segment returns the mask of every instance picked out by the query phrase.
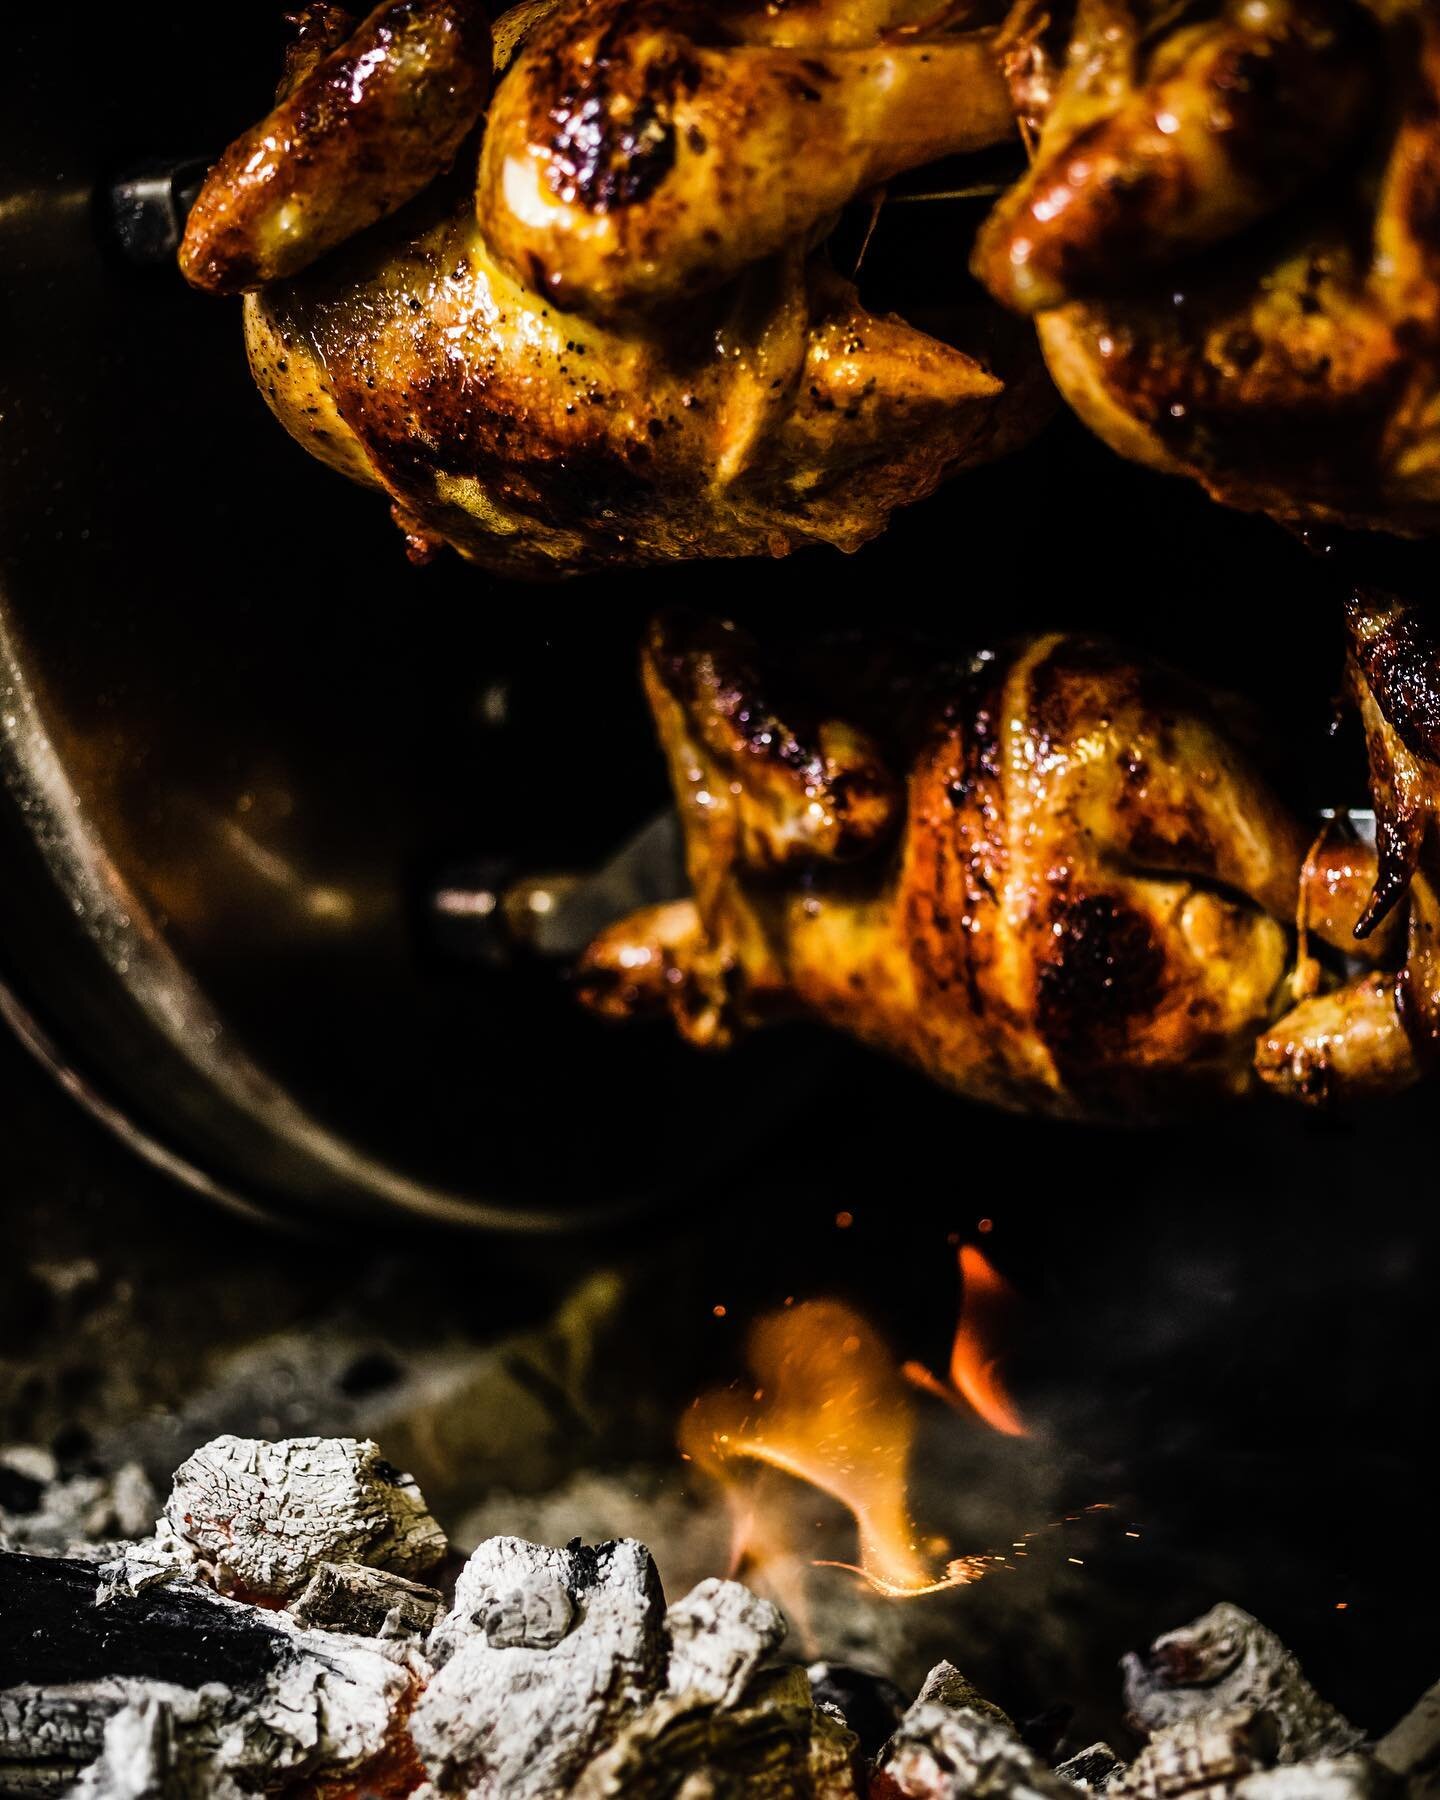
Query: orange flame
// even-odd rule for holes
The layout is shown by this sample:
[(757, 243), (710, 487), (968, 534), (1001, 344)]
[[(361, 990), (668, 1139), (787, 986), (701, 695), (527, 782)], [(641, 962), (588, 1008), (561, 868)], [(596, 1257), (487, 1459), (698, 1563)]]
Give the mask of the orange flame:
[[(854, 1516), (859, 1536), (859, 1571), (889, 1594), (930, 1592), (937, 1584), (917, 1548), (906, 1499), (907, 1466), (914, 1432), (914, 1406), (884, 1344), (861, 1317), (838, 1301), (811, 1301), (764, 1316), (751, 1328), (747, 1359), (757, 1381), (753, 1391), (725, 1389), (697, 1399), (681, 1423), (681, 1448), (735, 1494), (733, 1459), (749, 1459), (805, 1481), (838, 1500)], [(736, 1547), (742, 1555), (760, 1548), (747, 1536)]]
[(989, 1426), (1005, 1435), (1024, 1436), (1027, 1432), (999, 1378), (996, 1343), (1002, 1332), (1004, 1317), (1014, 1300), (1013, 1291), (977, 1248), (964, 1244), (957, 1253), (961, 1283), (961, 1310), (952, 1347), (948, 1386), (919, 1363), (906, 1363), (901, 1371), (912, 1384), (956, 1407), (961, 1399)]

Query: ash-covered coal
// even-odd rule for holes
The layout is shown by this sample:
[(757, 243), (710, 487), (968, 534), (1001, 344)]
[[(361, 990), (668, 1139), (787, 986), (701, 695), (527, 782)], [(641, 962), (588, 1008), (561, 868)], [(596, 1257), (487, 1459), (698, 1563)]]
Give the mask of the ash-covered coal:
[(908, 1708), (886, 1697), (877, 1739), (873, 1680), (792, 1659), (779, 1609), (738, 1582), (709, 1576), (668, 1607), (651, 1554), (634, 1538), (548, 1548), (503, 1533), (482, 1541), (447, 1593), (433, 1585), (446, 1541), (414, 1482), (366, 1442), (313, 1439), (274, 1443), (224, 1438), (183, 1463), (151, 1539), (122, 1545), (109, 1560), (0, 1550), (0, 1794), (108, 1800), (235, 1800), (245, 1794), (416, 1796), (418, 1800), (1072, 1800), (1097, 1792), (1133, 1800), (1430, 1800), (1440, 1765), (1440, 1705), (1432, 1693), (1374, 1747), (1313, 1690), (1283, 1645), (1240, 1608), (1224, 1607), (1161, 1637), (1126, 1669), (1128, 1714), (1141, 1740), (1129, 1764), (1101, 1743), (1053, 1765), (953, 1663), (937, 1664)]

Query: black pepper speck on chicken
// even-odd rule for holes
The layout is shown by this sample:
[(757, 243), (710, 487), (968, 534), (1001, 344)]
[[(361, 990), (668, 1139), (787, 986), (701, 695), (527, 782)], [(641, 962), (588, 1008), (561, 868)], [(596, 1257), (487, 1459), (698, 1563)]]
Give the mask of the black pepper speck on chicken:
[(1025, 440), (1049, 412), (1049, 386), (1027, 333), (977, 290), (949, 308), (945, 339), (869, 309), (827, 256), (824, 242), (847, 203), (905, 169), (1010, 139), (1016, 127), (990, 29), (946, 29), (921, 0), (829, 0), (688, 7), (671, 0), (531, 0), (495, 23), (496, 84), (486, 120), (477, 122), (490, 76), (489, 34), (468, 0), (402, 0), (353, 29), (330, 6), (271, 114), (219, 160), (192, 215), (181, 259), (187, 275), (212, 291), (243, 291), (250, 366), (275, 415), (304, 447), (342, 473), (385, 492), (418, 557), (446, 543), (488, 569), (531, 577), (703, 557), (773, 554), (820, 542), (851, 551), (882, 530), (894, 509)]

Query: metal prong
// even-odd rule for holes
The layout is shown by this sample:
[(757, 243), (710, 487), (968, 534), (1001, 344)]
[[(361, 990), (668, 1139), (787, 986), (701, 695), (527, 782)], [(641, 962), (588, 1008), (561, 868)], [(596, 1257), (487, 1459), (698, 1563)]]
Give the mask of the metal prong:
[(653, 818), (626, 841), (604, 865), (589, 874), (557, 873), (518, 877), (490, 862), (455, 870), (432, 890), (429, 899), (430, 931), (438, 947), (447, 954), (483, 961), (502, 962), (519, 947), (546, 958), (569, 959), (579, 954), (605, 926), (641, 907), (673, 899), (686, 891), (678, 821), (668, 809)]
[(190, 157), (178, 160), (147, 163), (112, 180), (96, 197), (100, 228), (114, 248), (132, 265), (153, 266), (172, 262), (179, 248), (188, 215), (208, 170), (208, 159)]

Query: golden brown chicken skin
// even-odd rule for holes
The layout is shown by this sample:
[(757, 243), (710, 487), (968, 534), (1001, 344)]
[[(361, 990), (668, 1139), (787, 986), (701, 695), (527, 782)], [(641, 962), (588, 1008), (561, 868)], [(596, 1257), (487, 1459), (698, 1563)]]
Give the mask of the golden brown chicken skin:
[(1174, 10), (1143, 0), (1082, 0), (1058, 16), (1035, 0), (1018, 0), (1002, 42), (1023, 123), (1036, 134), (1030, 171), (1002, 200), (978, 237), (973, 266), (995, 296), (1034, 317), (1055, 383), (1084, 421), (1120, 453), (1166, 472), (1191, 476), (1222, 502), (1283, 517), (1427, 534), (1440, 523), (1440, 18), (1428, 0), (1236, 0)]
[[(893, 772), (877, 736), (842, 717), (777, 711), (743, 636), (727, 626), (661, 621), (644, 651), (644, 676), (680, 808), (694, 899), (648, 910), (602, 934), (579, 968), (582, 997), (604, 1015), (668, 1011), (692, 1042), (721, 1046), (741, 1030), (792, 1015), (820, 1019), (903, 1058), (962, 1094), (1005, 1107), (1072, 1118), (1141, 1121), (1253, 1088), (1256, 1038), (1286, 1009), (1295, 960), (1294, 925), (1302, 904), (1311, 936), (1349, 950), (1375, 875), (1374, 858), (1361, 848), (1315, 847), (1314, 832), (1286, 809), (1220, 727), (1205, 702), (1176, 677), (1089, 639), (1039, 638), (932, 685), (912, 715), (904, 773)], [(1381, 960), (1394, 952), (1394, 936), (1382, 928), (1361, 953)]]
[(384, 489), (422, 549), (444, 541), (489, 569), (529, 577), (704, 556), (775, 555), (815, 542), (852, 550), (883, 529), (892, 509), (932, 489), (955, 469), (996, 456), (1023, 438), (1047, 403), (1035, 371), (1007, 386), (1003, 332), (995, 359), (979, 359), (861, 306), (854, 288), (819, 259), (793, 254), (751, 270), (702, 313), (663, 331), (608, 328), (555, 309), (496, 264), (464, 200), (404, 237), (357, 246), (353, 256), (247, 300), (246, 329), (252, 373), (291, 435), (333, 466)]
[(277, 103), (266, 118), (230, 146), (212, 171), (189, 217), (180, 255), (182, 271), (195, 286), (230, 294), (288, 276), (412, 198), (449, 164), (481, 114), (489, 88), (491, 54), (488, 16), (481, 0), (385, 0), (351, 32), (346, 13), (327, 3), (303, 11)]
[(676, 0), (578, 0), (555, 11), (526, 45), (495, 98), (482, 147), (477, 209), (487, 240), (500, 262), (562, 305), (606, 319), (662, 307), (714, 288), (762, 258), (811, 240), (854, 195), (926, 162), (1005, 141), (1015, 131), (1010, 102), (989, 32), (907, 38), (904, 7), (855, 7), (693, 6)]
[[(436, 57), (381, 55), (363, 92), (340, 79), (381, 29), (379, 12), (338, 44), (335, 21), (287, 81), (274, 113), (219, 162), (197, 205), (182, 261), (194, 280), (246, 289), (246, 333), (252, 371), (272, 409), (298, 442), (343, 474), (384, 490), (417, 556), (444, 544), (501, 573), (538, 577), (696, 557), (775, 555), (818, 542), (851, 551), (883, 529), (893, 509), (1026, 439), (1048, 413), (1051, 393), (1026, 331), (976, 295), (950, 308), (947, 342), (866, 307), (818, 246), (845, 200), (897, 168), (1014, 130), (986, 34), (927, 39), (915, 0), (809, 0), (787, 12), (683, 8), (653, 0), (531, 0), (520, 18), (497, 21), (495, 50), (504, 70), (483, 134), (468, 138), (451, 170), (384, 224), (369, 224), (424, 172), (411, 127), (443, 91), (432, 163), (454, 154), (453, 130), (480, 89), (440, 79)], [(430, 33), (465, 10), (460, 0), (413, 0)], [(692, 53), (705, 78), (692, 88), (670, 65)], [(528, 180), (535, 190), (518, 212), (512, 202)], [(441, 33), (448, 57), (462, 39)]]

